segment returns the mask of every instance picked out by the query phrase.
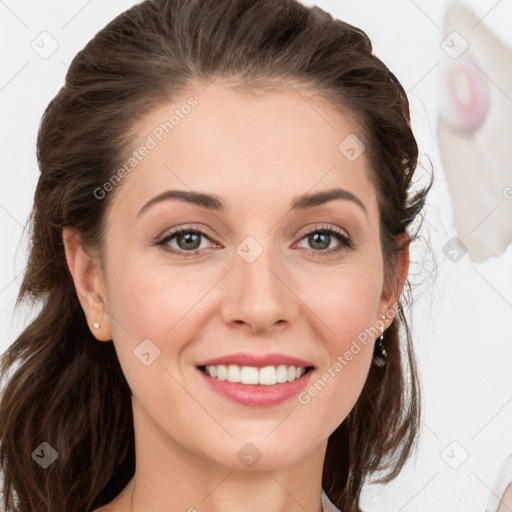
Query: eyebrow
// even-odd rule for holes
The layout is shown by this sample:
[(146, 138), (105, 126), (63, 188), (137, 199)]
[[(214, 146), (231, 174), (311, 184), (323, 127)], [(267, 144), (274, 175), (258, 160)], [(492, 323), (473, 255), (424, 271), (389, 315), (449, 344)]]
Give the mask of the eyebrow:
[[(204, 208), (209, 210), (222, 212), (226, 210), (226, 204), (220, 197), (215, 195), (192, 191), (168, 190), (150, 199), (141, 209), (137, 215), (138, 217), (154, 205), (161, 202), (175, 199), (187, 202)], [(292, 210), (302, 210), (321, 205), (334, 200), (342, 200), (349, 201), (359, 206), (367, 216), (367, 210), (363, 203), (359, 198), (349, 191), (341, 188), (336, 188), (312, 194), (303, 194), (294, 198), (290, 206)]]

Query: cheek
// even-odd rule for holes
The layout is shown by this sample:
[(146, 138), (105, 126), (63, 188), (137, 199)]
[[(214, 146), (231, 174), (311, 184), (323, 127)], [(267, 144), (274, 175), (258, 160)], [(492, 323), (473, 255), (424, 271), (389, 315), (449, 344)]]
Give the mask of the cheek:
[[(380, 332), (376, 324), (376, 313), (379, 297), (374, 286), (363, 281), (354, 282), (339, 282), (339, 288), (337, 292), (332, 291), (323, 297), (318, 309), (322, 320), (328, 328), (325, 332), (324, 341), (329, 354), (328, 370), (342, 376), (341, 380), (350, 382), (349, 388), (362, 386), (372, 356), (374, 339)], [(343, 386), (343, 395), (347, 397), (347, 387)]]
[(369, 258), (365, 260), (355, 258), (352, 262), (338, 268), (333, 268), (328, 270), (320, 269), (302, 279), (300, 296), (303, 301), (318, 317), (324, 327), (321, 331), (326, 333), (330, 341), (331, 351), (344, 351), (350, 344), (350, 340), (354, 339), (367, 328), (373, 325), (378, 318), (379, 301), (382, 295), (383, 277), (383, 268), (377, 253), (374, 258)]
[[(180, 340), (187, 340), (186, 336), (180, 336), (180, 331), (186, 323), (181, 320), (189, 318), (197, 304), (211, 286), (208, 279), (177, 269), (171, 271), (166, 267), (149, 265), (146, 260), (134, 258), (130, 259), (127, 255), (121, 264), (112, 265), (109, 274), (108, 308), (112, 321), (112, 335), (121, 363), (126, 370), (134, 364), (134, 350), (136, 355), (139, 345), (149, 339), (158, 349), (154, 349), (163, 362), (165, 357), (174, 357), (181, 349)], [(172, 345), (172, 354), (168, 349)]]
[(304, 295), (305, 301), (318, 316), (317, 337), (322, 340), (328, 354), (328, 359), (324, 361), (316, 377), (305, 391), (299, 398), (300, 402), (310, 408), (312, 415), (318, 417), (317, 427), (325, 430), (327, 435), (343, 421), (355, 404), (362, 390), (372, 362), (374, 339), (380, 335), (378, 320), (378, 309), (382, 288), (382, 268), (375, 259), (375, 265), (371, 266), (350, 267), (324, 276), (318, 275), (314, 281), (316, 286), (314, 290), (309, 286), (310, 293)]

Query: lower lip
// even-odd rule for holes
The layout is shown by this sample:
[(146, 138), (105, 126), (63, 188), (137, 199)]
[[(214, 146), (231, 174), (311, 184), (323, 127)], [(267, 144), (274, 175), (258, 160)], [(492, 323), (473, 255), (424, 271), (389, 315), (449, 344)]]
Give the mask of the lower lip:
[(309, 381), (314, 370), (310, 370), (299, 378), (291, 382), (281, 383), (274, 385), (248, 385), (240, 383), (233, 383), (225, 380), (223, 381), (208, 375), (197, 368), (197, 370), (202, 376), (211, 389), (224, 396), (240, 404), (254, 406), (271, 407), (282, 403), (298, 394), (305, 388)]

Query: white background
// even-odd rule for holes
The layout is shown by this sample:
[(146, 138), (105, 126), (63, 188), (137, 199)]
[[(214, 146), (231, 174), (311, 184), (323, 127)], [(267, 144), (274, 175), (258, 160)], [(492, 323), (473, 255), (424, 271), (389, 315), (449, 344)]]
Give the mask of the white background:
[[(384, 487), (370, 486), (364, 491), (363, 508), (366, 512), (483, 512), (501, 463), (512, 451), (512, 246), (499, 258), (493, 257), (482, 263), (473, 263), (467, 255), (455, 264), (445, 257), (441, 247), (456, 235), (452, 221), (452, 207), (435, 138), (439, 99), (439, 65), (442, 20), (449, 3), (444, 0), (329, 0), (305, 3), (318, 5), (340, 18), (365, 30), (372, 40), (376, 54), (393, 70), (409, 94), (415, 130), (422, 152), (429, 156), (433, 164), (436, 182), (428, 203), (423, 241), (413, 246), (411, 280), (417, 287), (414, 293), (413, 331), (424, 395), (424, 419), (418, 451), (398, 479)], [(26, 251), (22, 236), (29, 212), (38, 174), (35, 151), (38, 124), (45, 107), (63, 83), (67, 67), (73, 57), (99, 29), (135, 2), (127, 0), (45, 0), (0, 0), (0, 34), (2, 50), (0, 55), (1, 161), (0, 214), (0, 351), (4, 350), (15, 338), (26, 321), (25, 312), (13, 310), (26, 258)], [(510, 46), (512, 39), (512, 2), (508, 0), (466, 0), (467, 4)], [(59, 44), (57, 50), (45, 60), (30, 48), (44, 30)], [(450, 462), (466, 460), (455, 470), (447, 462), (446, 452), (451, 455)], [(504, 185), (512, 185), (512, 169), (508, 169), (511, 179)]]

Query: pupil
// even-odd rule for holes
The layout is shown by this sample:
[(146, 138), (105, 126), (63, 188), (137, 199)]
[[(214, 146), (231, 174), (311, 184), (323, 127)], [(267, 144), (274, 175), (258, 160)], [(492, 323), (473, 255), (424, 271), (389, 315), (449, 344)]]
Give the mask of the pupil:
[[(312, 241), (311, 245), (314, 247), (321, 249), (326, 249), (329, 245), (329, 239), (330, 235), (326, 233), (316, 233), (310, 236), (310, 242)], [(323, 238), (324, 247), (319, 247), (318, 248), (317, 243), (320, 237), (324, 237)], [(325, 245), (326, 240), (327, 241), (327, 245), (325, 247)], [(322, 241), (320, 241), (320, 245), (322, 245)]]
[(199, 235), (196, 233), (188, 233), (180, 236), (180, 238), (185, 240), (186, 244), (185, 247), (181, 247), (184, 248), (190, 248), (195, 249), (198, 247), (192, 247), (191, 248), (190, 243), (192, 243), (192, 245), (199, 240)]

